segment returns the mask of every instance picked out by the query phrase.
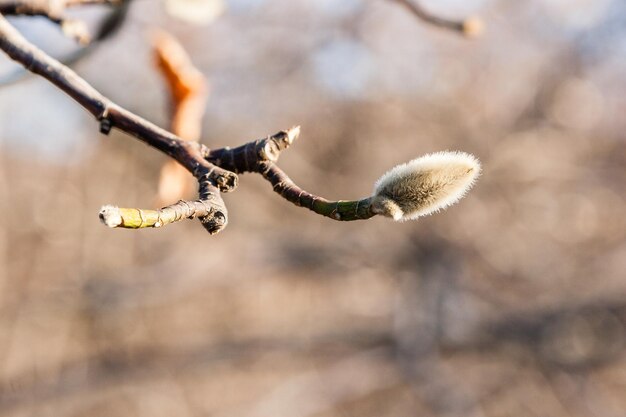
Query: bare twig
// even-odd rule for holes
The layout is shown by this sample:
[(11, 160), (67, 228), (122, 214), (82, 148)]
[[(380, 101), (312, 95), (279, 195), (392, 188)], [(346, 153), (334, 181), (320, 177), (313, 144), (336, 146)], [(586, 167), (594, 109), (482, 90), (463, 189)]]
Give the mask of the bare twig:
[(150, 210), (131, 208), (120, 208), (113, 206), (104, 206), (99, 213), (100, 218), (104, 224), (110, 227), (119, 227), (132, 229), (147, 228), (156, 228), (185, 219), (191, 219), (198, 218), (209, 233), (214, 234), (222, 230), (227, 225), (227, 211), (222, 199), (215, 191), (208, 178), (204, 177), (200, 181), (199, 199), (195, 201), (186, 201), (182, 200), (176, 203), (157, 210)]
[(425, 9), (415, 0), (393, 0), (400, 4), (406, 8), (419, 19), (425, 22), (438, 27), (458, 32), (469, 37), (475, 37), (480, 35), (484, 29), (482, 21), (476, 17), (471, 17), (460, 21), (442, 18), (432, 14)]

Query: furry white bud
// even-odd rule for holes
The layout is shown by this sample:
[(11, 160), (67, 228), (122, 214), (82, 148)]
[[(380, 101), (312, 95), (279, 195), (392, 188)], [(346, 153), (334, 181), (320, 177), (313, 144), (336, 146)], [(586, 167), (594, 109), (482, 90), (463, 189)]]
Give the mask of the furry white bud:
[(383, 175), (375, 184), (371, 207), (373, 212), (392, 218), (397, 221), (411, 220), (430, 214), (453, 204), (459, 200), (471, 187), (480, 173), (481, 169), (479, 161), (472, 155), (462, 152), (439, 152), (426, 155), (395, 167)]

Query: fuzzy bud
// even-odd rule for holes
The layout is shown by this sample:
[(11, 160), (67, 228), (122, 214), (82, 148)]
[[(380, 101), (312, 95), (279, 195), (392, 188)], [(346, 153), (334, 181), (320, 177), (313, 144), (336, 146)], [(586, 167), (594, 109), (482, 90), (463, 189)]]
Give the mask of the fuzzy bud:
[(471, 187), (480, 173), (481, 168), (478, 160), (472, 155), (461, 152), (440, 152), (426, 155), (395, 167), (383, 175), (375, 184), (371, 207), (373, 212), (392, 218), (397, 221), (411, 220), (430, 214), (453, 204), (459, 200)]

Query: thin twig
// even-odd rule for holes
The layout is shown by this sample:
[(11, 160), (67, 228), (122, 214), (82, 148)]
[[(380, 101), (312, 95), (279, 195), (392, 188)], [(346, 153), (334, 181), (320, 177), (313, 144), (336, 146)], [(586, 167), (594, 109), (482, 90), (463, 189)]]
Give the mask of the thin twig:
[(464, 20), (454, 20), (442, 18), (429, 12), (416, 1), (418, 0), (393, 0), (406, 8), (414, 15), (421, 20), (434, 26), (454, 31), (469, 37), (475, 37), (480, 35), (483, 30), (483, 21), (476, 17), (471, 17)]
[(182, 200), (176, 203), (157, 210), (151, 210), (132, 208), (121, 208), (113, 206), (104, 206), (99, 213), (100, 220), (108, 226), (114, 228), (118, 227), (131, 229), (150, 228), (158, 228), (181, 220), (198, 218), (207, 231), (211, 234), (215, 234), (222, 230), (227, 224), (227, 212), (224, 202), (207, 177), (200, 179), (199, 199), (194, 201), (186, 201)]
[(208, 160), (229, 170), (238, 173), (252, 172), (260, 174), (272, 184), (274, 191), (290, 202), (298, 206), (307, 208), (316, 213), (335, 220), (348, 221), (368, 219), (376, 215), (371, 209), (371, 198), (347, 201), (343, 200), (331, 201), (304, 190), (298, 186), (275, 164), (281, 152), (289, 147), (299, 135), (300, 127), (295, 127), (289, 130), (280, 132), (264, 139), (253, 141), (233, 149), (226, 148), (213, 150), (206, 155)]

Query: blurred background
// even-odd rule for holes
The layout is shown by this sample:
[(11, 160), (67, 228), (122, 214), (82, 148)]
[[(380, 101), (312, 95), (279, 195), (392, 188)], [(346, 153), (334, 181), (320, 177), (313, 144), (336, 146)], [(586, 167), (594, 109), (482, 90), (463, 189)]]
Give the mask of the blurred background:
[[(158, 230), (111, 230), (98, 223), (101, 204), (153, 208), (164, 156), (117, 131), (102, 137), (93, 118), (73, 101), (41, 78), (29, 77), (0, 86), (0, 416), (404, 417), (409, 416), (626, 416), (626, 222), (625, 218), (626, 150), (626, 3), (622, 0), (422, 0), (422, 5), (438, 16), (460, 19), (480, 15), (487, 30), (476, 40), (426, 24), (391, 0), (265, 0), (181, 1), (133, 0), (120, 30), (73, 64), (74, 69), (112, 100), (162, 126), (170, 126), (169, 92), (154, 62), (150, 32), (160, 27), (175, 35), (210, 85), (201, 141), (211, 147), (234, 146), (295, 125), (303, 126), (299, 141), (281, 156), (280, 166), (304, 189), (335, 200), (368, 196), (376, 179), (390, 167), (428, 152), (457, 149), (475, 154), (484, 164), (483, 176), (464, 200), (444, 212), (412, 222), (397, 223), (381, 218), (349, 223), (333, 222), (282, 200), (258, 175), (242, 175), (238, 190), (224, 197), (230, 213), (229, 227), (214, 237), (190, 220)], [(75, 46), (45, 20), (13, 18), (23, 33), (58, 57), (70, 56)], [(95, 25), (109, 12), (107, 8), (87, 7), (74, 13)], [(10, 78), (18, 66), (0, 57), (0, 77)]]

